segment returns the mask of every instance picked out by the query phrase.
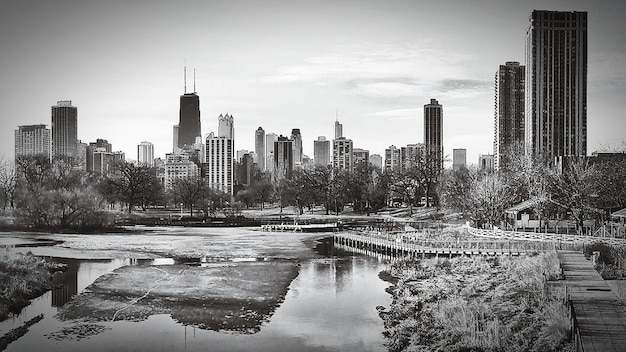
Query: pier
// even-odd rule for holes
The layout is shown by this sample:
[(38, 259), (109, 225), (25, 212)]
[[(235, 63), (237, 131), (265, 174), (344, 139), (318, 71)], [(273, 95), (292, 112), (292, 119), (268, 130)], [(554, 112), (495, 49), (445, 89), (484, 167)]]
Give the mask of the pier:
[(582, 253), (570, 251), (559, 251), (558, 254), (565, 278), (565, 284), (572, 315), (573, 334), (576, 344), (576, 351), (597, 352), (626, 351), (626, 312), (624, 306), (616, 295), (595, 269), (591, 260), (586, 259)]

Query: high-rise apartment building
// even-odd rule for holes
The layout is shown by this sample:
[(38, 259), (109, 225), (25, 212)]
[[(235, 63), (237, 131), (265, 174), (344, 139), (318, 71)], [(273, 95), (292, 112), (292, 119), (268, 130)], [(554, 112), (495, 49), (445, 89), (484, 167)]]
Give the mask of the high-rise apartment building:
[(419, 143), (414, 144), (409, 144), (405, 147), (400, 147), (400, 165), (403, 170), (407, 170), (425, 161), (423, 157), (425, 154), (426, 149), (425, 144)]
[(530, 15), (530, 24), (526, 37), (526, 56), (525, 147), (527, 151), (536, 154), (542, 154), (550, 160), (560, 156), (586, 156), (587, 150), (587, 12), (534, 11)]
[(18, 128), (15, 132), (15, 157), (21, 156), (44, 155), (49, 158), (50, 156), (50, 131), (43, 123), (38, 125), (28, 125), (18, 126)]
[(340, 138), (333, 140), (333, 169), (341, 171), (352, 171), (354, 167), (353, 150), (353, 141), (344, 137), (340, 137)]
[(212, 131), (206, 138), (206, 175), (209, 186), (214, 189), (225, 192), (232, 196), (234, 191), (234, 159), (235, 153), (233, 140), (224, 136), (215, 136)]
[(180, 105), (178, 130), (177, 147), (182, 149), (186, 147), (191, 148), (195, 142), (196, 137), (201, 135), (200, 109), (199, 104), (199, 96), (195, 93), (185, 93), (180, 96)]
[(455, 171), (459, 171), (467, 167), (466, 160), (466, 149), (453, 149), (453, 170)]
[(393, 145), (392, 144), (389, 148), (385, 149), (385, 170), (393, 171), (400, 170), (402, 166), (401, 154), (401, 150)]
[(137, 161), (139, 165), (143, 165), (149, 167), (154, 167), (154, 146), (151, 142), (142, 141), (137, 148)]
[(317, 140), (314, 141), (314, 164), (316, 165), (325, 166), (330, 165), (330, 141), (323, 136), (319, 136)]
[(265, 149), (266, 151), (265, 142), (265, 132), (261, 126), (255, 132), (255, 146), (256, 160), (259, 170), (264, 171), (266, 170), (266, 158)]
[(506, 167), (509, 162), (507, 154), (511, 153), (514, 146), (523, 146), (525, 138), (525, 67), (517, 62), (506, 62), (505, 65), (500, 65), (495, 77), (495, 107), (494, 130), (494, 164), (496, 171), (501, 167)]
[(293, 141), (281, 135), (277, 139), (274, 143), (273, 159), (273, 181), (277, 182), (281, 180), (291, 178), (294, 169), (293, 154)]
[(234, 120), (233, 116), (228, 114), (224, 115), (220, 114), (218, 118), (218, 132), (217, 137), (212, 131), (206, 138), (205, 156), (206, 166), (206, 178), (211, 188), (225, 192), (234, 197), (235, 169), (234, 160), (235, 156), (234, 133)]
[(353, 164), (355, 168), (359, 165), (368, 165), (369, 163), (369, 150), (365, 150), (360, 148), (354, 148), (352, 154), (353, 152)]
[(77, 107), (71, 105), (71, 101), (58, 101), (56, 105), (51, 107), (52, 113), (52, 122), (51, 126), (52, 132), (52, 152), (53, 156), (64, 156), (77, 157)]
[(291, 139), (293, 142), (292, 147), (293, 145), (293, 151), (294, 165), (301, 165), (302, 163), (303, 152), (302, 141), (302, 137), (300, 131), (300, 129), (294, 128), (291, 133)]
[(431, 99), (429, 104), (424, 105), (424, 143), (426, 146), (427, 150), (438, 162), (441, 168), (443, 167), (443, 145), (442, 143), (443, 139), (442, 135), (443, 131), (443, 126), (442, 115), (443, 117), (442, 107), (436, 99)]

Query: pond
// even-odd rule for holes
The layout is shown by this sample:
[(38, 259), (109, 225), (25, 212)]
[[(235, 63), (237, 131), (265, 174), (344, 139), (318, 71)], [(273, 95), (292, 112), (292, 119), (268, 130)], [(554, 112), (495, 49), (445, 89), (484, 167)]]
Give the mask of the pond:
[[(268, 234), (249, 229), (158, 229), (152, 232), (127, 235), (112, 234), (90, 235), (45, 235), (59, 244), (27, 248), (37, 255), (55, 255), (50, 260), (66, 263), (69, 269), (55, 279), (58, 287), (36, 299), (18, 315), (0, 323), (0, 333), (4, 334), (9, 330), (40, 314), (44, 314), (44, 319), (32, 326), (26, 335), (8, 346), (7, 351), (32, 351), (37, 350), (58, 351), (192, 351), (196, 350), (227, 351), (384, 351), (382, 332), (383, 324), (377, 313), (376, 306), (389, 306), (392, 297), (384, 290), (390, 285), (378, 278), (378, 273), (385, 268), (385, 264), (374, 258), (349, 253), (332, 248), (332, 241), (320, 241), (326, 235), (286, 234)], [(62, 319), (59, 314), (72, 298), (89, 295), (89, 286), (102, 276), (134, 266), (166, 269), (170, 266), (181, 265), (181, 257), (193, 267), (226, 263), (233, 265), (244, 262), (272, 263), (279, 261), (293, 261), (297, 266), (297, 276), (289, 283), (283, 298), (253, 332), (228, 329), (211, 329), (201, 324), (184, 323), (171, 317), (176, 314), (148, 314), (145, 318), (116, 320)], [(206, 309), (202, 304), (192, 309)], [(17, 237), (6, 235), (1, 240)]]

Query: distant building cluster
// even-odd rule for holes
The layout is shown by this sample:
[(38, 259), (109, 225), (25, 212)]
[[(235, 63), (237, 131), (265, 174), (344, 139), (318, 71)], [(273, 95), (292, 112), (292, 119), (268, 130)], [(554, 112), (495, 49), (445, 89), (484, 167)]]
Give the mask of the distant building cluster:
[[(249, 186), (255, 173), (261, 173), (274, 182), (290, 178), (295, 170), (311, 169), (317, 166), (331, 166), (334, 170), (352, 171), (364, 164), (387, 170), (405, 170), (424, 160), (425, 155), (431, 157), (439, 171), (443, 168), (445, 157), (443, 145), (444, 136), (443, 107), (437, 99), (432, 99), (423, 106), (424, 133), (422, 142), (399, 147), (390, 144), (383, 156), (355, 147), (353, 140), (344, 136), (344, 128), (337, 117), (334, 123), (334, 138), (318, 137), (313, 142), (313, 159), (303, 153), (304, 140), (300, 128), (293, 128), (290, 134), (266, 133), (262, 126), (254, 131), (254, 151), (236, 150), (234, 116), (227, 113), (218, 116), (217, 133), (212, 132), (203, 137), (201, 130), (200, 98), (195, 89), (195, 71), (193, 92), (187, 92), (185, 66), (185, 87), (179, 101), (180, 105), (178, 123), (173, 126), (172, 152), (166, 154), (164, 159), (154, 157), (154, 144), (143, 140), (137, 147), (136, 164), (155, 168), (158, 176), (166, 189), (180, 178), (202, 177), (215, 189), (234, 195), (237, 185)], [(482, 154), (477, 161), (479, 169), (490, 170), (505, 168), (510, 164), (516, 152), (540, 153), (550, 158), (587, 155), (587, 12), (535, 11), (530, 16), (530, 24), (526, 34), (526, 64), (511, 61), (499, 66), (495, 75), (495, 97), (493, 154)], [(104, 138), (86, 144), (77, 138), (78, 110), (68, 99), (57, 103), (51, 110), (51, 130), (42, 124), (21, 126), (15, 131), (15, 156), (42, 154), (48, 156), (71, 156), (80, 161), (80, 167), (87, 171), (107, 175), (111, 170), (113, 163), (125, 159), (124, 153), (113, 151), (112, 145)], [(452, 152), (452, 168), (457, 171), (467, 167), (467, 149), (455, 147)]]

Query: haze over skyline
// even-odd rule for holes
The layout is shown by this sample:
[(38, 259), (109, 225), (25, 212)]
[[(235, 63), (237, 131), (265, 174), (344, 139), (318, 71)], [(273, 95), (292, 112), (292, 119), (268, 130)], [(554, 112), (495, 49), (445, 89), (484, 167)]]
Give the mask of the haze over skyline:
[(199, 96), (203, 137), (217, 129), (217, 116), (228, 113), (234, 116), (236, 149), (254, 150), (254, 133), (260, 125), (267, 132), (288, 135), (294, 127), (302, 132), (304, 154), (313, 157), (313, 141), (320, 135), (332, 140), (336, 113), (346, 136), (354, 141), (354, 146), (382, 156), (389, 145), (401, 146), (423, 142), (423, 106), (433, 98), (443, 105), (443, 141), (445, 154), (451, 156), (453, 148), (467, 148), (467, 163), (476, 163), (479, 154), (493, 154), (494, 100), (494, 73), (506, 60), (524, 63), (524, 41), (531, 10), (588, 11), (589, 34), (588, 79), (588, 153), (607, 147), (618, 146), (626, 139), (626, 99), (626, 45), (624, 41), (626, 4), (612, 1), (547, 1), (508, 2), (481, 0), (470, 2), (365, 1), (333, 2), (288, 1), (172, 2), (159, 1), (105, 2), (69, 0), (50, 2), (26, 1), (4, 4), (0, 19), (0, 97), (0, 156), (13, 159), (14, 131), (18, 125), (51, 124), (50, 109), (58, 100), (70, 100), (78, 109), (78, 138), (87, 143), (103, 137), (126, 154), (127, 161), (136, 159), (136, 146), (142, 141), (152, 141), (156, 158), (172, 150), (172, 126), (178, 123), (179, 97), (183, 92), (183, 66), (186, 59), (188, 70), (187, 91), (193, 91), (192, 69), (196, 68), (196, 89)]

